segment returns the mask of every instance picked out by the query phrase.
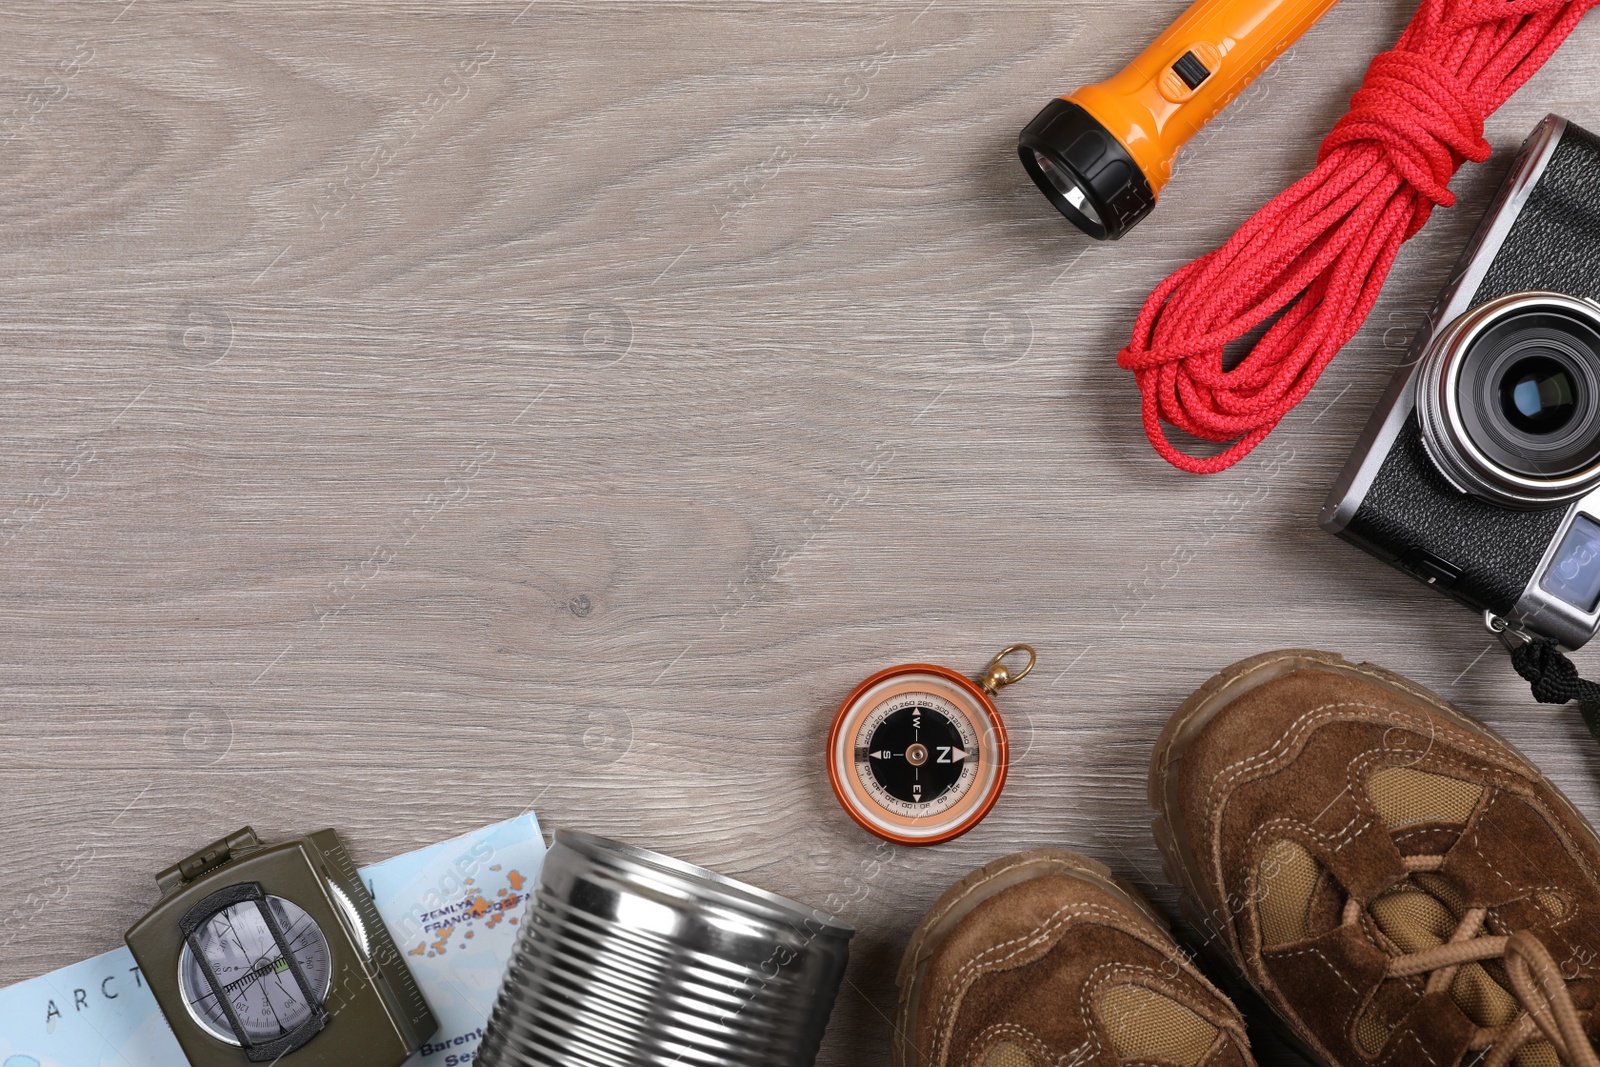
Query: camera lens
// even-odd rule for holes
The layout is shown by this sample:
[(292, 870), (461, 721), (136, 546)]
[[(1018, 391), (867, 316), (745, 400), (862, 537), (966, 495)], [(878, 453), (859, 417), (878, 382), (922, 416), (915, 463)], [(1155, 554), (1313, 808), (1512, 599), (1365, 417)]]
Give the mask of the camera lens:
[(1425, 447), (1436, 466), (1459, 488), (1517, 507), (1544, 507), (1582, 495), (1600, 485), (1600, 305), (1576, 297), (1548, 292), (1513, 293), (1479, 305), (1448, 324), (1435, 336), (1423, 358), (1417, 403)]
[(1458, 387), (1460, 408), (1468, 437), (1488, 458), (1517, 474), (1537, 478), (1562, 477), (1592, 466), (1600, 456), (1600, 331), (1596, 325), (1555, 307), (1534, 306), (1503, 314), (1479, 331), (1464, 354)]
[(1541, 355), (1531, 355), (1513, 364), (1501, 382), (1500, 391), (1502, 409), (1510, 425), (1521, 432), (1536, 436), (1556, 432), (1569, 423), (1577, 409), (1575, 380), (1560, 360)]

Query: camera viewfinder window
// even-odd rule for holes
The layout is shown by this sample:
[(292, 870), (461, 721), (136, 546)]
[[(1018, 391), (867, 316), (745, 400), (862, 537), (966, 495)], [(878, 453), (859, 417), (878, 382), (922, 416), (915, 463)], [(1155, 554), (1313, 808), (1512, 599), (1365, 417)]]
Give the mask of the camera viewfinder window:
[(1600, 602), (1600, 525), (1586, 515), (1578, 514), (1564, 537), (1540, 584), (1543, 589), (1586, 613), (1592, 613)]

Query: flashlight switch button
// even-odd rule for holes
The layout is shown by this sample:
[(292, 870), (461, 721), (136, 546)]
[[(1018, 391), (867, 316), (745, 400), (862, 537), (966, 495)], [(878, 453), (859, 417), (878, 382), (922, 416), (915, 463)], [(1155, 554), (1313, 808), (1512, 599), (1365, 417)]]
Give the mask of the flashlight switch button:
[(1191, 91), (1198, 89), (1210, 76), (1211, 72), (1197, 56), (1192, 51), (1188, 51), (1174, 63), (1172, 69)]

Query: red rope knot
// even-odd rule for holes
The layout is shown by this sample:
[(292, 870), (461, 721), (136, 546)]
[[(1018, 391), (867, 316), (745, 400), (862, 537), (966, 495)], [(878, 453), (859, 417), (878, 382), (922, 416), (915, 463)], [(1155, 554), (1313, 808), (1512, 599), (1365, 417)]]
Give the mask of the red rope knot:
[(1447, 186), (1465, 159), (1480, 163), (1490, 157), (1490, 146), (1483, 136), (1484, 111), (1470, 87), (1463, 85), (1433, 57), (1406, 50), (1392, 50), (1375, 56), (1359, 89), (1352, 97), (1350, 111), (1338, 121), (1319, 149), (1319, 165), (1344, 146), (1376, 145), (1402, 178), (1427, 201), (1419, 206), (1410, 231), (1420, 228), (1435, 204), (1451, 208), (1456, 199)]
[[(1483, 120), (1539, 69), (1597, 0), (1422, 0), (1396, 47), (1374, 59), (1348, 113), (1323, 142), (1317, 168), (1259, 210), (1225, 244), (1167, 277), (1145, 301), (1118, 363), (1134, 372), (1142, 397), (1144, 432), (1161, 456), (1180, 469), (1203, 474), (1223, 470), (1248, 454), (1309, 391), (1323, 370), (1366, 320), (1403, 243), (1421, 228), (1435, 206), (1455, 203), (1448, 184), (1464, 160), (1484, 161), (1491, 151), (1483, 136)], [(1166, 436), (1169, 425), (1202, 439), (1232, 443), (1218, 455), (1189, 455)], [(1244, 357), (1224, 371), (1225, 346), (1267, 325)]]

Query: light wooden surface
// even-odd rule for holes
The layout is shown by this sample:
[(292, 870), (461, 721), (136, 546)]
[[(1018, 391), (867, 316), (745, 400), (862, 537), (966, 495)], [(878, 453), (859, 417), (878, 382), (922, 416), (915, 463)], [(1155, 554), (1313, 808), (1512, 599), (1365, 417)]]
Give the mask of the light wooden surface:
[[(1535, 757), (1588, 813), (1600, 813), (1599, 755), (1573, 712), (1535, 706), (1473, 617), (1317, 530), (1315, 512), (1400, 351), (1522, 137), (1548, 109), (1600, 125), (1600, 30), (1589, 24), (1489, 125), (1495, 160), (1456, 179), (1463, 202), (1411, 242), (1368, 326), (1259, 455), (1226, 476), (1198, 480), (1165, 468), (1142, 440), (1133, 385), (1112, 359), (1145, 292), (1305, 169), (1366, 65), (1410, 17), (1410, 5), (1345, 0), (1188, 151), (1156, 214), (1119, 245), (1093, 245), (1052, 213), (1015, 163), (1015, 133), (1052, 94), (1112, 73), (1182, 8), (1184, 0), (460, 5), (29, 3), (0, 13), (0, 359), (1, 680), (0, 985), (109, 949), (154, 899), (153, 871), (246, 821), (273, 837), (335, 825), (365, 863), (534, 808), (543, 820), (657, 848), (817, 905), (837, 898), (860, 931), (822, 1062), (876, 1063), (886, 1054), (895, 962), (923, 908), (972, 866), (1021, 848), (1063, 844), (1097, 856), (1168, 904), (1144, 802), (1146, 759), (1167, 712), (1218, 667), (1271, 646), (1316, 645), (1398, 668), (1487, 718)], [(828, 792), (821, 745), (836, 703), (866, 673), (916, 658), (976, 671), (997, 647), (1020, 639), (1040, 648), (1039, 671), (1002, 696), (1020, 756), (1000, 805), (979, 829), (951, 845), (879, 855)]]

